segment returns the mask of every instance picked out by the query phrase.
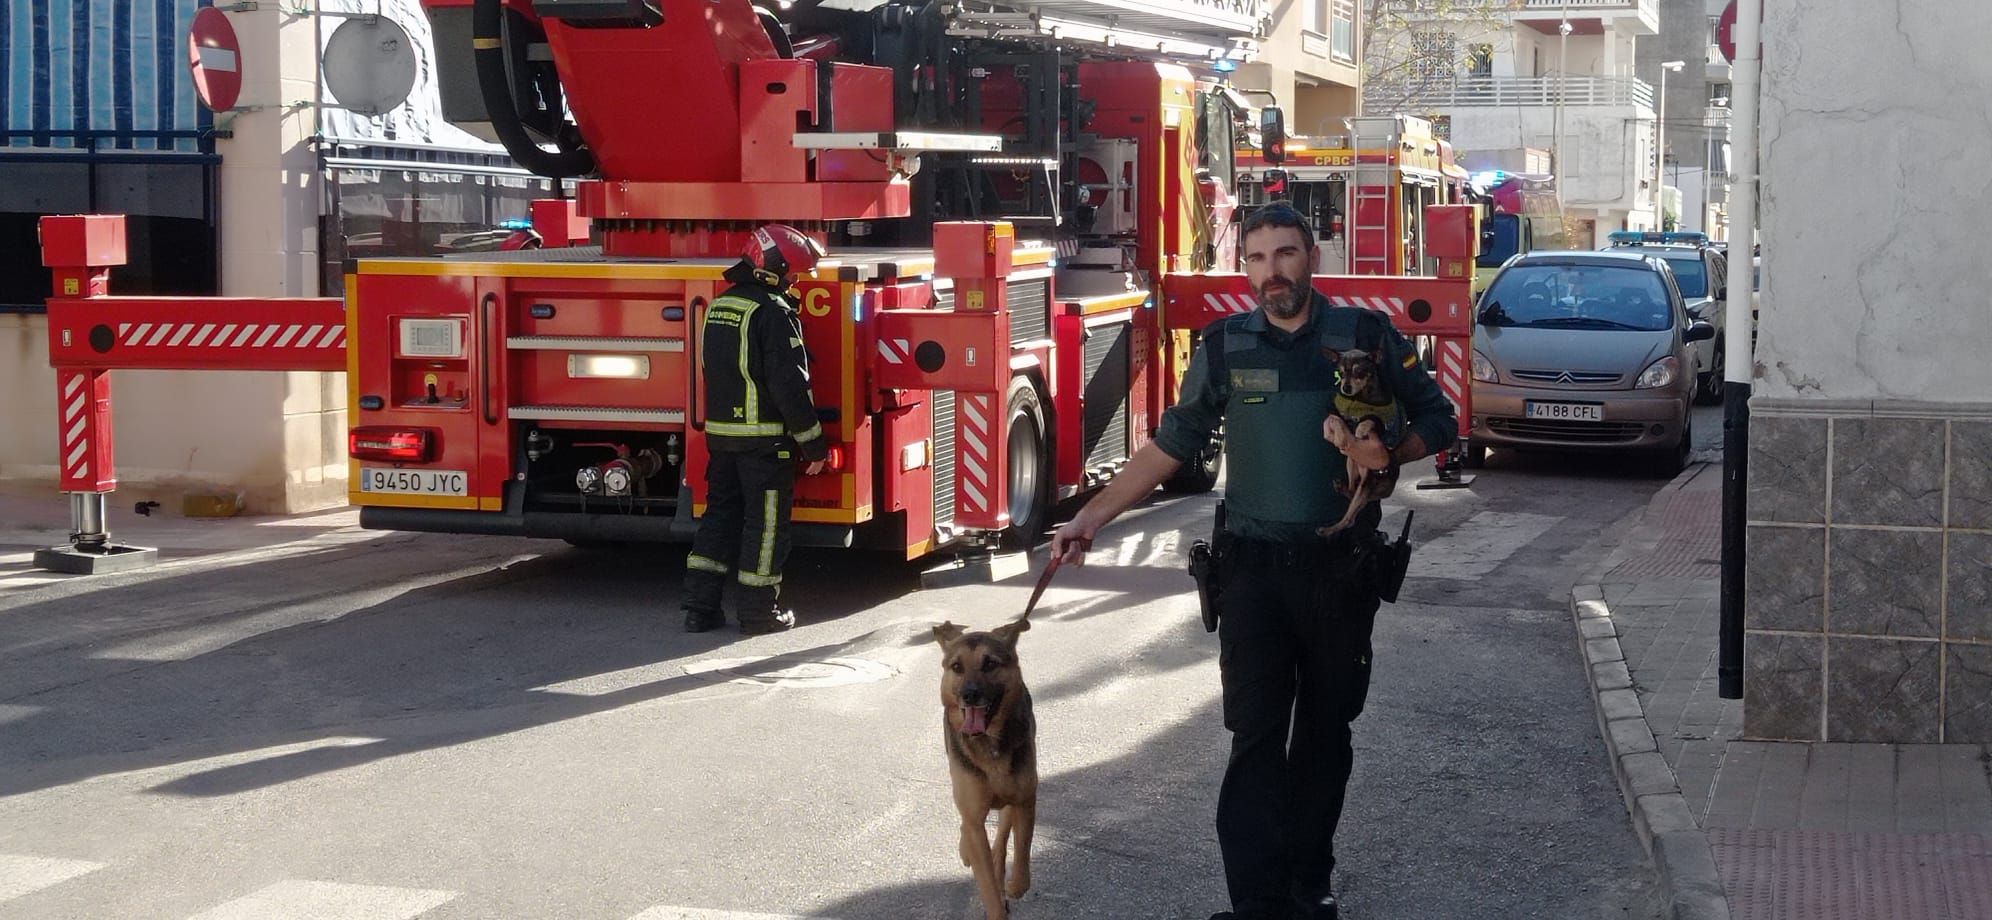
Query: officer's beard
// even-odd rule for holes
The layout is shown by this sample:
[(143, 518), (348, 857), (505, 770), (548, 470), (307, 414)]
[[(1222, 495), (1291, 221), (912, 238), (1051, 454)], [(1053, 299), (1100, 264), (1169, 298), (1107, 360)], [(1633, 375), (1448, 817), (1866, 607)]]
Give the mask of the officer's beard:
[(1274, 274), (1255, 290), (1259, 303), (1271, 317), (1283, 320), (1295, 318), (1308, 301), (1309, 291), (1309, 279), (1305, 278), (1297, 281)]

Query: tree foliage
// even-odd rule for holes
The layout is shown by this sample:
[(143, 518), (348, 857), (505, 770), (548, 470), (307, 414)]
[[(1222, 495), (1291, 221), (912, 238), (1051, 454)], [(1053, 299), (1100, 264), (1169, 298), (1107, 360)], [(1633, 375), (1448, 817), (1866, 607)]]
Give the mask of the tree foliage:
[(1372, 0), (1364, 5), (1362, 40), (1363, 79), (1367, 111), (1385, 115), (1415, 104), (1421, 95), (1446, 88), (1462, 74), (1491, 70), (1492, 36), (1509, 27), (1509, 14), (1524, 7), (1524, 0)]

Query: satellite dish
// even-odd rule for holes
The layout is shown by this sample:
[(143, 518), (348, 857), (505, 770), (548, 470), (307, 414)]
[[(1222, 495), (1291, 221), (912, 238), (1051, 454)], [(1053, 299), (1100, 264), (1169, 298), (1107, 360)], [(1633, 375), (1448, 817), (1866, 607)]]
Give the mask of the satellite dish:
[(332, 34), (322, 55), (322, 68), (327, 87), (339, 101), (341, 107), (366, 115), (379, 115), (400, 105), (408, 98), (417, 76), (418, 62), (411, 40), (404, 29), (383, 15), (345, 20)]

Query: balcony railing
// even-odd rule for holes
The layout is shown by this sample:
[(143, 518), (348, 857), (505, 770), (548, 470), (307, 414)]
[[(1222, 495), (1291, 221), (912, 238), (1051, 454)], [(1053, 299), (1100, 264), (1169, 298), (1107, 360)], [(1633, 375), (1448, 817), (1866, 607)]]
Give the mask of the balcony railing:
[(1572, 10), (1595, 11), (1601, 9), (1636, 9), (1643, 5), (1651, 5), (1653, 0), (1524, 0), (1522, 6), (1530, 12), (1551, 11), (1559, 11), (1567, 7)]
[(1553, 74), (1537, 77), (1483, 77), (1460, 75), (1452, 79), (1420, 82), (1371, 82), (1364, 87), (1365, 108), (1377, 112), (1430, 108), (1523, 106), (1611, 106), (1632, 105), (1652, 109), (1655, 97), (1652, 86), (1638, 79), (1579, 75), (1560, 77)]

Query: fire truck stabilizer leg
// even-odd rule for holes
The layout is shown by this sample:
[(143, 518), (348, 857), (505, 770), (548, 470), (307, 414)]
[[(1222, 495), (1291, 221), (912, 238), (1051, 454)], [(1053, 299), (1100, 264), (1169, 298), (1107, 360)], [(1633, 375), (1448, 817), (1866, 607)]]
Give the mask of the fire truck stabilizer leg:
[(1014, 552), (1000, 553), (989, 547), (977, 545), (965, 548), (939, 564), (923, 571), (921, 577), (921, 589), (934, 589), (975, 584), (991, 584), (1029, 572), (1033, 566), (1028, 552)]
[(106, 492), (71, 492), (72, 533), (70, 546), (39, 550), (34, 554), (33, 563), (37, 568), (69, 574), (106, 574), (141, 569), (157, 564), (157, 548), (115, 545), (110, 542), (106, 518)]
[(1418, 481), (1416, 488), (1422, 490), (1469, 488), (1477, 477), (1463, 471), (1462, 451), (1456, 448), (1436, 454), (1434, 458), (1436, 475), (1434, 479)]

